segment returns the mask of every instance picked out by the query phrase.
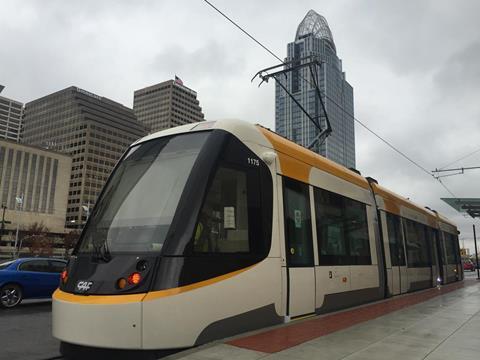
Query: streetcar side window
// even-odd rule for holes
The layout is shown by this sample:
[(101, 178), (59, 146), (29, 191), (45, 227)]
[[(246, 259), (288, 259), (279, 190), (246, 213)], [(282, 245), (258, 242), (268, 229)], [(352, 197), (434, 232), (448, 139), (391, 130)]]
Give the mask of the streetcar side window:
[(267, 256), (270, 250), (272, 223), (272, 179), (270, 171), (265, 163), (246, 146), (233, 136), (229, 136), (227, 141), (222, 141), (223, 145), (216, 161), (214, 168), (206, 172), (208, 183), (206, 189), (201, 191), (196, 189), (196, 196), (202, 196), (202, 203), (196, 216), (196, 223), (183, 253), (191, 256), (222, 256), (230, 254), (232, 259), (249, 259), (256, 262)]
[(431, 265), (430, 244), (426, 232), (426, 226), (422, 224), (409, 220), (405, 220), (406, 236), (407, 257), (408, 261), (408, 267), (430, 267)]
[(405, 260), (404, 245), (403, 238), (401, 232), (400, 219), (398, 216), (388, 213), (387, 214), (387, 224), (389, 243), (391, 262), (391, 266), (405, 266)]
[(201, 211), (199, 217), (194, 235), (193, 246), (194, 253), (229, 253), (250, 252), (249, 237), (248, 200), (247, 177), (246, 173), (240, 170), (223, 167), (220, 167), (217, 172), (210, 187)]
[(366, 205), (362, 203), (322, 189), (315, 188), (314, 192), (316, 215), (316, 221), (318, 244), (320, 255), (320, 265), (371, 265), (370, 245), (366, 212)]

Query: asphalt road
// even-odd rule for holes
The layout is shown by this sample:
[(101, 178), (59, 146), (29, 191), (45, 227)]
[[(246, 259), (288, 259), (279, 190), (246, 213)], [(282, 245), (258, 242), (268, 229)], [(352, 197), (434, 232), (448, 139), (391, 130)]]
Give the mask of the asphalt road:
[(51, 334), (51, 301), (26, 301), (18, 307), (14, 309), (0, 309), (0, 360), (42, 360), (60, 356), (58, 351), (59, 345), (58, 340), (54, 339)]

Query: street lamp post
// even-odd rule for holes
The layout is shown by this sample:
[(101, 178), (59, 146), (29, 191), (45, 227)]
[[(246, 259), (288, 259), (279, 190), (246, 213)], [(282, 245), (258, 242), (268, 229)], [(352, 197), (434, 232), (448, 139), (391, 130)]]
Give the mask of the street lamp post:
[[(17, 258), (19, 254), (16, 251), (18, 243), (19, 229), (20, 220), (18, 218), (17, 223), (16, 234), (14, 246), (15, 251), (14, 254), (14, 258)], [(23, 210), (23, 193), (20, 197), (16, 197), (16, 209), (19, 208), (19, 212)], [(21, 217), (19, 216), (18, 216), (19, 218)]]
[(480, 271), (479, 264), (478, 253), (477, 246), (476, 233), (475, 224), (473, 224), (473, 228), (474, 242), (475, 248), (476, 262), (477, 276), (477, 280), (480, 280)]

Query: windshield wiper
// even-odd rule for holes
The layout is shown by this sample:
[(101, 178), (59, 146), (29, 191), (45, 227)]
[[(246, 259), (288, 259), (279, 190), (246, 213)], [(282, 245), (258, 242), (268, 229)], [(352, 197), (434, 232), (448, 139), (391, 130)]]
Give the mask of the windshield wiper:
[(99, 245), (101, 246), (94, 246), (94, 251), (95, 259), (97, 260), (101, 260), (107, 263), (108, 262), (110, 261), (112, 257), (108, 247), (108, 241), (106, 240)]

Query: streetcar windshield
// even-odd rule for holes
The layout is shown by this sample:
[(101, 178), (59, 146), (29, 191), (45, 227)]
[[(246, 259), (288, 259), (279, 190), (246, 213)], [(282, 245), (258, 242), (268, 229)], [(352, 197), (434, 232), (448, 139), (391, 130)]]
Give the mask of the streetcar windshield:
[(78, 253), (87, 253), (110, 254), (114, 252), (146, 252), (159, 251), (162, 247), (187, 180), (201, 148), (209, 133), (201, 132), (154, 139), (132, 147), (117, 167), (106, 187), (93, 212), (89, 222), (83, 233)]

